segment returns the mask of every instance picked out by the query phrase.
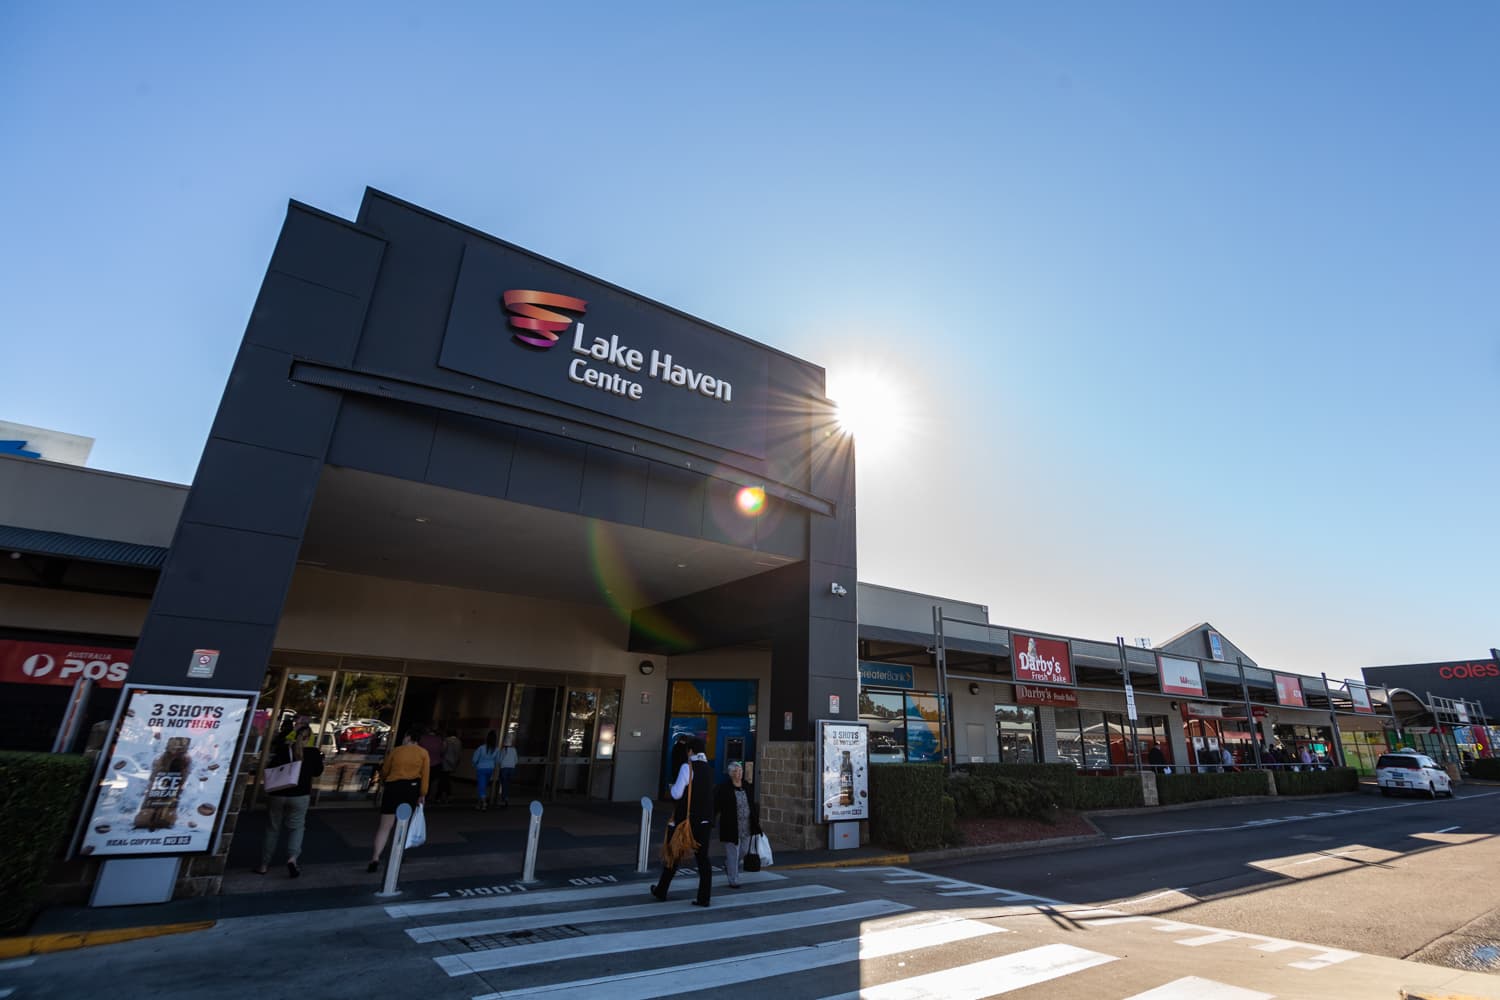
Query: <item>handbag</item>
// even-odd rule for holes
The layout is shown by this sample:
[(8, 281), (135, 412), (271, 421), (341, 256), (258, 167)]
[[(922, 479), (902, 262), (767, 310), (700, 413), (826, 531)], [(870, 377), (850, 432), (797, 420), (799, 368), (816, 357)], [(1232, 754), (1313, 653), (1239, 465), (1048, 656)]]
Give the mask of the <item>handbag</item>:
[(755, 838), (750, 838), (747, 842), (748, 852), (743, 859), (742, 867), (745, 872), (757, 872), (761, 870), (762, 866), (762, 861), (760, 856), (755, 850)]
[(751, 846), (752, 856), (757, 858), (758, 865), (768, 867), (774, 864), (774, 859), (771, 847), (768, 839), (764, 833), (754, 835), (751, 839)]
[(662, 857), (664, 866), (670, 869), (676, 869), (681, 862), (696, 855), (700, 846), (693, 833), (691, 808), (692, 796), (691, 779), (688, 785), (687, 802), (683, 820), (674, 827), (671, 834), (663, 844)]
[(302, 761), (294, 760), (289, 763), (273, 767), (267, 768), (265, 772), (263, 788), (268, 792), (283, 790), (296, 787), (300, 779)]

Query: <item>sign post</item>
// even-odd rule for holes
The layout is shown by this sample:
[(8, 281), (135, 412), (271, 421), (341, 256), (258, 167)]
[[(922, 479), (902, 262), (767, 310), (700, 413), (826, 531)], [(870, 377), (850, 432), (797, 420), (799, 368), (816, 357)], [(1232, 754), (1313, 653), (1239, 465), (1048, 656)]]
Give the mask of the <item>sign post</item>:
[(1137, 725), (1138, 719), (1137, 710), (1124, 638), (1117, 635), (1117, 646), (1123, 677), (1128, 718), (1130, 726), (1130, 735), (1136, 771), (1141, 772), (1142, 766)]

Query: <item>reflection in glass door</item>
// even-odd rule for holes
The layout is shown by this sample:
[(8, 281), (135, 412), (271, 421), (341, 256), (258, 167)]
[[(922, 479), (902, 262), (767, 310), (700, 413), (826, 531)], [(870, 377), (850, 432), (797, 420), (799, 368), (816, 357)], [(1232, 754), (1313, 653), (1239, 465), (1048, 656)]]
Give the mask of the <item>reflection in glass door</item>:
[[(553, 743), (552, 737), (556, 710), (559, 704), (559, 689), (516, 683), (512, 690), (504, 736), (513, 739), (517, 751), (518, 765), (514, 781), (515, 788), (528, 790), (528, 794), (546, 796), (549, 773), (549, 753)], [(512, 799), (518, 793), (513, 788)]]
[(587, 795), (589, 790), (589, 767), (593, 751), (599, 698), (597, 689), (571, 689), (568, 691), (558, 752), (557, 776), (554, 787), (555, 795)]
[(319, 801), (372, 799), (378, 792), (377, 774), (394, 737), (393, 728), (405, 678), (399, 675), (340, 671), (335, 679), (329, 714), (318, 735), (325, 759), (325, 770), (314, 785)]

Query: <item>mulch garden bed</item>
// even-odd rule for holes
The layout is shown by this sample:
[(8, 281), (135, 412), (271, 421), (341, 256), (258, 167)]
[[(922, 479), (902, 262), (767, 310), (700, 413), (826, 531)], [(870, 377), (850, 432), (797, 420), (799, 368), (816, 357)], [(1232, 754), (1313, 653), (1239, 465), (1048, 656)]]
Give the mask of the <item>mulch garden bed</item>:
[(961, 819), (957, 821), (962, 846), (1020, 843), (1048, 840), (1065, 837), (1097, 835), (1098, 831), (1081, 815), (1069, 811), (1057, 810), (1048, 819), (1016, 818), (983, 818)]

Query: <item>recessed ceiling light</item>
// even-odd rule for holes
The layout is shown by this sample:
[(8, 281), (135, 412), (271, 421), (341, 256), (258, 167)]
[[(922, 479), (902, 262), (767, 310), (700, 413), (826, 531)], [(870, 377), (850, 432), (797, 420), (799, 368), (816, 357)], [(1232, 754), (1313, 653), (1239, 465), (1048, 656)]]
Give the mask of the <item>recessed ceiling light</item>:
[(422, 516), (418, 516), (413, 519), (418, 523), (424, 524), (429, 523), (430, 519), (426, 517)]
[(684, 569), (688, 567), (688, 563), (683, 562), (676, 563), (677, 568)]

